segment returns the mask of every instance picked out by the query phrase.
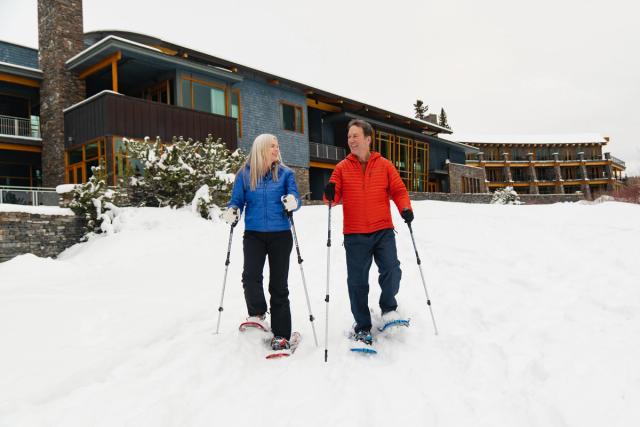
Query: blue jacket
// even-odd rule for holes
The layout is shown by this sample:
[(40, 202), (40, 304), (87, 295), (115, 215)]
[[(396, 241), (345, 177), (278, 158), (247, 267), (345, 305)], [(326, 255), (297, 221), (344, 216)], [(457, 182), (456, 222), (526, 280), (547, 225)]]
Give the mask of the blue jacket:
[(295, 180), (294, 172), (289, 168), (283, 165), (279, 165), (278, 181), (274, 183), (271, 171), (258, 182), (255, 190), (250, 190), (250, 182), (249, 165), (236, 173), (231, 199), (227, 207), (235, 207), (245, 211), (245, 230), (264, 232), (284, 231), (290, 229), (290, 224), (280, 197), (287, 194), (293, 194), (298, 202), (298, 210), (301, 205), (300, 199)]

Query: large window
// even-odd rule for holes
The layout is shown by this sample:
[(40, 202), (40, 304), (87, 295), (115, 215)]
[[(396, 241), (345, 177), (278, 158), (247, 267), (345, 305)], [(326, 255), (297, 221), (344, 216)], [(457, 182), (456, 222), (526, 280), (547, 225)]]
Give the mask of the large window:
[(409, 191), (434, 191), (435, 186), (428, 187), (429, 147), (427, 143), (409, 138), (376, 130), (374, 136), (372, 143), (372, 150), (376, 151), (392, 162), (398, 171), (403, 182)]
[(296, 132), (302, 133), (304, 132), (303, 123), (303, 116), (302, 107), (292, 104), (281, 102), (282, 118), (282, 125), (283, 129)]
[(182, 105), (196, 110), (206, 112), (223, 115), (227, 115), (226, 102), (226, 92), (224, 86), (199, 80), (182, 78)]
[(95, 166), (99, 166), (102, 161), (106, 167), (106, 159), (105, 142), (103, 138), (98, 139), (72, 149), (66, 152), (66, 169), (67, 183), (85, 183), (92, 174), (91, 168)]

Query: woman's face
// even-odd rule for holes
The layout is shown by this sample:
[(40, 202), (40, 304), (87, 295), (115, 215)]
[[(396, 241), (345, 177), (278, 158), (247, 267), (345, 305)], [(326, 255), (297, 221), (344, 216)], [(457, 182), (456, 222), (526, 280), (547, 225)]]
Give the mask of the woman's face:
[(278, 143), (276, 139), (273, 139), (270, 144), (269, 150), (268, 151), (269, 159), (269, 163), (272, 164), (278, 160), (279, 158), (279, 147)]

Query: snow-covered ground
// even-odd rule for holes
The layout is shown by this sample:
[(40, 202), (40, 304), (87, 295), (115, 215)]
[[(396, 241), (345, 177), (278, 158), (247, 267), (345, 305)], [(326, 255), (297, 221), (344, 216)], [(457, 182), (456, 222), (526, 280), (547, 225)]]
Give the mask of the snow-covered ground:
[[(242, 226), (235, 232), (220, 334), (214, 335), (229, 231), (227, 225), (200, 220), (187, 210), (141, 208), (125, 210), (116, 234), (99, 237), (70, 248), (55, 260), (23, 255), (0, 265), (0, 426), (318, 426), (632, 426), (640, 423), (640, 206), (611, 202), (598, 204), (568, 203), (543, 206), (506, 206), (416, 202), (414, 229), (440, 334), (435, 337), (408, 231), (394, 211), (403, 277), (399, 298), (400, 308), (412, 318), (412, 327), (378, 341), (379, 356), (369, 357), (348, 353), (345, 334), (352, 322), (347, 298), (341, 208), (334, 209), (328, 364), (323, 361), (326, 276), (326, 206), (303, 207), (295, 217), (320, 347), (314, 347), (295, 249), (291, 257), (290, 282), (294, 327), (305, 336), (294, 358), (266, 362), (260, 337), (256, 333), (240, 334), (236, 327), (246, 314), (240, 280), (242, 267)], [(371, 274), (371, 305), (375, 310), (379, 293), (375, 265)]]

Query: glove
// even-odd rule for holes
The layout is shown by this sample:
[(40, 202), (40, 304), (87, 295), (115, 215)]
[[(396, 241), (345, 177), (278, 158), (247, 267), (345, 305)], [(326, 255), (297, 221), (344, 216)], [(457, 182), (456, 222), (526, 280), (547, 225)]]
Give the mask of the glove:
[(324, 191), (324, 195), (326, 199), (330, 202), (333, 202), (335, 197), (335, 184), (334, 182), (330, 182), (325, 186)]
[(229, 225), (234, 226), (238, 221), (240, 217), (240, 212), (238, 208), (236, 207), (231, 207), (227, 209), (220, 215), (221, 219)]
[(290, 212), (292, 212), (298, 208), (298, 202), (295, 196), (291, 194), (289, 194), (281, 196), (281, 201), (284, 207), (285, 211)]
[(413, 221), (414, 217), (414, 215), (411, 209), (407, 208), (404, 208), (401, 213), (401, 217), (404, 219), (405, 223), (409, 224)]

